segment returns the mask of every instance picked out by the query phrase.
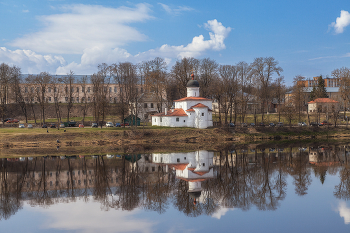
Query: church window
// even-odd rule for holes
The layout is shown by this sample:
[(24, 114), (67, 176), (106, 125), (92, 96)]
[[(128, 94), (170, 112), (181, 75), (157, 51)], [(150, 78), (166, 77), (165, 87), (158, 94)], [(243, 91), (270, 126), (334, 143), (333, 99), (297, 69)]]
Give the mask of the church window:
[(179, 118), (176, 118), (176, 122), (179, 122)]

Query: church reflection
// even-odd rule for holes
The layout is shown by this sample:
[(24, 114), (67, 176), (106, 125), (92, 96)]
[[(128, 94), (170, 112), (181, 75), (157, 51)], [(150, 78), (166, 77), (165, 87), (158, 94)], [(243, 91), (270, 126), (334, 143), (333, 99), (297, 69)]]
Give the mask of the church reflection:
[[(136, 208), (142, 208), (160, 213), (164, 213), (171, 205), (188, 216), (213, 215), (222, 208), (239, 208), (243, 210), (248, 210), (253, 206), (260, 210), (276, 210), (287, 195), (287, 178), (291, 176), (295, 193), (300, 196), (307, 195), (311, 182), (319, 182), (324, 183), (327, 176), (339, 174), (340, 182), (334, 189), (334, 194), (337, 198), (346, 200), (350, 198), (350, 173), (348, 160), (349, 150), (348, 145), (303, 147), (266, 148), (257, 146), (253, 147), (245, 147), (219, 151), (199, 151), (176, 153), (131, 154), (119, 155), (68, 156), (22, 157), (18, 159), (10, 158), (0, 159), (0, 219), (7, 219), (21, 209), (24, 202), (28, 203), (33, 206), (48, 206), (63, 202), (70, 202), (78, 199), (87, 200), (91, 197), (100, 203), (102, 209), (107, 211), (113, 209), (132, 210)], [(312, 176), (317, 179), (312, 181)]]

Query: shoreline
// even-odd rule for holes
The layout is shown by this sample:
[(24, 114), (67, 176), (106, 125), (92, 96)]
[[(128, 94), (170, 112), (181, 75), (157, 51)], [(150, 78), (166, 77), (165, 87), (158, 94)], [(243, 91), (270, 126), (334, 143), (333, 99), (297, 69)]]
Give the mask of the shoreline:
[(237, 129), (227, 128), (213, 128), (205, 129), (183, 128), (142, 128), (133, 129), (129, 128), (125, 129), (121, 128), (103, 129), (95, 129), (87, 128), (83, 129), (75, 128), (66, 128), (66, 132), (62, 129), (50, 129), (48, 134), (45, 129), (13, 129), (7, 132), (0, 128), (0, 156), (10, 155), (31, 154), (74, 154), (85, 153), (92, 154), (100, 152), (116, 151), (124, 153), (155, 151), (186, 151), (195, 149), (210, 150), (216, 150), (220, 148), (228, 148), (233, 145), (256, 144), (271, 142), (281, 143), (290, 141), (321, 140), (350, 140), (350, 129), (329, 127), (330, 128), (314, 128), (310, 127), (304, 128), (287, 127), (279, 128), (257, 127), (255, 128), (241, 128)]

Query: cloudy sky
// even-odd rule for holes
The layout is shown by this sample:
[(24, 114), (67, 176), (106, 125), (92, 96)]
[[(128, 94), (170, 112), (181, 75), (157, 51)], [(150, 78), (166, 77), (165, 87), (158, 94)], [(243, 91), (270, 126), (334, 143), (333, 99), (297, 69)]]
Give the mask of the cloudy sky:
[(220, 64), (235, 64), (241, 61), (251, 62), (257, 57), (266, 57), (273, 56), (284, 70), (283, 74), (288, 85), (296, 75), (302, 75), (308, 78), (319, 75), (331, 75), (332, 70), (345, 66), (350, 67), (350, 3), (344, 0), (320, 1), (313, 0), (275, 1), (268, 0), (226, 1), (156, 1), (76, 0), (0, 0), (0, 62), (21, 67), (23, 73), (37, 73), (45, 71), (55, 74), (66, 74), (71, 70), (76, 74), (91, 74), (96, 72), (97, 64), (104, 62), (109, 64), (127, 61), (138, 63), (158, 56), (164, 58), (171, 68), (175, 61), (184, 57), (209, 58), (216, 60)]

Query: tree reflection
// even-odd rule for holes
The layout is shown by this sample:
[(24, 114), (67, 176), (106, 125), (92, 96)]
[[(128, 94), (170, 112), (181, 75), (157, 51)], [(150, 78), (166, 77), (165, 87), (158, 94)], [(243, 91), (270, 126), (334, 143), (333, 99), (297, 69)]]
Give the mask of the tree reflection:
[[(338, 147), (311, 148), (307, 151), (290, 148), (280, 150), (272, 148), (254, 148), (249, 152), (247, 147), (217, 151), (212, 158), (210, 169), (205, 172), (198, 172), (192, 178), (179, 175), (194, 169), (192, 162), (178, 163), (182, 166), (171, 166), (164, 162), (156, 163), (150, 154), (136, 155), (130, 155), (131, 160), (124, 157), (109, 159), (105, 156), (90, 156), (78, 158), (74, 156), (22, 158), (19, 162), (15, 159), (2, 159), (0, 177), (0, 219), (7, 219), (21, 209), (24, 201), (33, 206), (39, 206), (46, 207), (61, 202), (74, 202), (79, 199), (88, 202), (92, 200), (100, 203), (102, 210), (120, 209), (130, 211), (136, 208), (141, 208), (163, 214), (172, 206), (189, 217), (196, 217), (202, 215), (213, 215), (223, 208), (239, 208), (245, 211), (255, 207), (260, 210), (276, 210), (286, 197), (287, 179), (289, 175), (293, 178), (293, 183), (296, 195), (305, 196), (311, 183), (311, 172), (314, 172), (317, 182), (324, 182), (328, 174), (336, 174), (339, 170), (340, 182), (335, 188), (334, 195), (338, 198), (348, 200), (350, 196), (350, 171), (347, 157), (348, 153), (344, 148)], [(197, 182), (200, 186), (200, 190), (194, 191), (190, 189)], [(181, 156), (189, 158), (184, 152)], [(191, 166), (191, 170), (185, 170)], [(196, 158), (202, 154), (198, 153)]]

